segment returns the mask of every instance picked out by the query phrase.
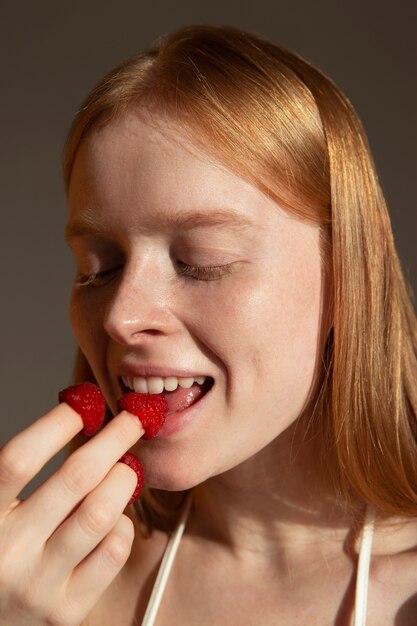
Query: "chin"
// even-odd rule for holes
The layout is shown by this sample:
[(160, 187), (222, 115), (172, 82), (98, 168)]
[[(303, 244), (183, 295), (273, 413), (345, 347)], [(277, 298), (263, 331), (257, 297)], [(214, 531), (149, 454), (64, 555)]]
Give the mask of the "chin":
[(179, 459), (169, 459), (168, 455), (163, 462), (151, 455), (143, 454), (139, 455), (142, 460), (144, 466), (145, 482), (149, 487), (167, 491), (182, 491), (190, 489), (207, 480), (210, 476), (209, 472), (205, 471), (202, 463), (195, 463), (189, 462), (183, 457)]
[(145, 482), (149, 487), (160, 490), (175, 492), (189, 490), (204, 481), (193, 479), (188, 476), (184, 476), (176, 474), (165, 474), (159, 471), (157, 476), (149, 475), (147, 470), (145, 470)]

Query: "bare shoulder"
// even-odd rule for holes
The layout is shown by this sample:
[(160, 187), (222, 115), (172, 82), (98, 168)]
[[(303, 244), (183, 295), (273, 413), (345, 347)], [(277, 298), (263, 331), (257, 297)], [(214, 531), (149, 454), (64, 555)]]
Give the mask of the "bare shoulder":
[(145, 612), (147, 604), (168, 540), (167, 534), (160, 531), (154, 530), (149, 536), (141, 525), (133, 513), (128, 513), (135, 526), (135, 537), (131, 553), (127, 562), (119, 574), (113, 581), (82, 626), (127, 626), (131, 626), (135, 619), (135, 615), (141, 615)]
[(376, 532), (373, 553), (370, 577), (369, 598), (369, 614), (372, 618), (371, 624), (399, 626), (415, 626), (417, 622), (417, 520), (400, 520)]

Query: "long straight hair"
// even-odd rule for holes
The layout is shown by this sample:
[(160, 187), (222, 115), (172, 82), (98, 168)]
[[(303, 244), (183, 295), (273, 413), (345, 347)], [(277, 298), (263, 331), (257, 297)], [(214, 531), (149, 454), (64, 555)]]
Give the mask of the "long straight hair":
[[(296, 55), (261, 38), (230, 27), (189, 26), (163, 38), (148, 51), (118, 66), (97, 84), (76, 116), (68, 137), (65, 156), (65, 179), (68, 187), (74, 158), (80, 145), (98, 125), (105, 125), (129, 111), (148, 109), (180, 123), (203, 148), (299, 218), (320, 225), (322, 237), (322, 258), (331, 283), (331, 323), (321, 363), (318, 387), (312, 402), (311, 426), (321, 444), (327, 472), (347, 504), (356, 498), (389, 514), (417, 515), (417, 390), (417, 325), (409, 291), (403, 278), (393, 241), (389, 217), (362, 126), (347, 98), (327, 77)], [(148, 489), (141, 503), (141, 514), (151, 517), (169, 495)], [(94, 378), (84, 357), (79, 353), (76, 379)]]

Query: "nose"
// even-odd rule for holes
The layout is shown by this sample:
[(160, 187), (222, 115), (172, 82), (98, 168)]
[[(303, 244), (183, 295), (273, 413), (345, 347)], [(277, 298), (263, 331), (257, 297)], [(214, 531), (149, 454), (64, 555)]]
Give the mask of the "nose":
[(156, 338), (173, 334), (178, 330), (179, 322), (170, 308), (169, 288), (154, 270), (147, 272), (142, 269), (141, 273), (129, 271), (124, 273), (119, 282), (117, 288), (107, 303), (103, 323), (106, 332), (115, 342), (126, 345), (145, 345)]

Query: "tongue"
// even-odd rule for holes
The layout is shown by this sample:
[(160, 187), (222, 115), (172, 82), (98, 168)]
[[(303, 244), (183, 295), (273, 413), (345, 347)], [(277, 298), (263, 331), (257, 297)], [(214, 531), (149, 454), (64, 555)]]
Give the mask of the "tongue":
[(168, 405), (168, 414), (184, 410), (196, 402), (200, 397), (206, 393), (206, 388), (202, 385), (195, 383), (188, 389), (179, 386), (175, 391), (168, 392), (164, 391), (162, 394), (166, 400)]

